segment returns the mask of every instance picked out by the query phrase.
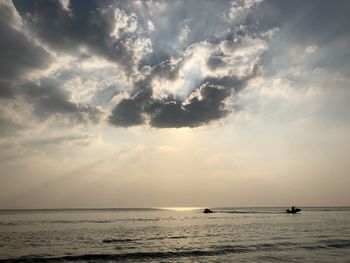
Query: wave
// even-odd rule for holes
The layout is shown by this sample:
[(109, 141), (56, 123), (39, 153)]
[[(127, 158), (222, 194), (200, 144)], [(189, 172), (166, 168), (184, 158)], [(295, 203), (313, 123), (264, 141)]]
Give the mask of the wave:
[(26, 225), (47, 224), (80, 224), (84, 223), (99, 224), (104, 224), (120, 222), (149, 222), (162, 220), (159, 218), (128, 218), (126, 219), (121, 219), (101, 220), (46, 220), (26, 221), (22, 221), (4, 222), (0, 222), (0, 226), (9, 226)]
[(47, 258), (27, 257), (23, 257), (14, 259), (10, 259), (0, 260), (0, 262), (16, 263), (19, 262), (36, 262), (40, 263), (45, 262), (65, 262), (88, 261), (116, 261), (127, 260), (150, 259), (164, 259), (185, 257), (189, 257), (212, 256), (219, 255), (225, 253), (237, 253), (246, 252), (250, 251), (240, 247), (233, 248), (229, 248), (218, 250), (197, 250), (183, 251), (151, 252), (139, 252), (119, 254), (89, 254), (73, 256), (68, 256)]
[(120, 239), (108, 238), (103, 240), (102, 242), (105, 243), (133, 243), (141, 241), (158, 240), (175, 239), (181, 239), (190, 238), (194, 236), (166, 236), (164, 237), (152, 237), (143, 239), (139, 238), (131, 239), (130, 238)]
[(106, 243), (123, 243), (136, 242), (142, 239), (131, 239), (127, 238), (125, 239), (105, 239), (101, 242)]
[[(308, 243), (304, 244), (289, 242), (269, 243), (265, 243), (250, 245), (239, 245), (233, 246), (229, 245), (225, 246), (217, 246), (207, 250), (195, 250), (173, 251), (168, 251), (162, 252), (158, 251), (150, 252), (138, 252), (114, 254), (90, 254), (56, 257), (23, 257), (8, 259), (1, 259), (0, 262), (7, 262), (12, 263), (23, 262), (32, 263), (36, 262), (40, 263), (47, 262), (72, 262), (85, 261), (89, 262), (102, 261), (111, 262), (109, 261), (142, 260), (154, 260), (171, 259), (191, 257), (207, 257), (227, 254), (244, 253), (262, 251), (271, 251), (292, 250), (299, 248), (308, 250), (327, 249), (348, 249), (350, 246), (350, 240), (334, 239), (336, 240), (325, 240), (314, 243)], [(116, 239), (112, 242), (128, 242), (130, 239)]]
[(332, 239), (334, 240), (325, 240), (319, 241), (325, 244), (325, 246), (329, 247), (338, 248), (346, 248), (350, 247), (350, 240), (336, 239)]

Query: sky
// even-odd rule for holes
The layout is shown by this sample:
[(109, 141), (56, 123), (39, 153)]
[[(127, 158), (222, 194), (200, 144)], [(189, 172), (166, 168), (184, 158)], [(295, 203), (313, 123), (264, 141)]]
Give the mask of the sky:
[(218, 0), (150, 1), (0, 0), (0, 208), (57, 208), (158, 207), (291, 206), (350, 206), (350, 34), (349, 1)]

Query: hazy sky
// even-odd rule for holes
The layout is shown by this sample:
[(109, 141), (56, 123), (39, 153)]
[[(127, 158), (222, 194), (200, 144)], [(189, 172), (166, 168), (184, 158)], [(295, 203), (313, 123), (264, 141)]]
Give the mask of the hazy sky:
[(350, 1), (288, 1), (272, 0), (202, 1), (197, 0), (175, 1), (94, 1), (62, 0), (58, 1), (0, 0), (0, 208), (113, 207), (198, 206), (237, 206), (350, 205), (350, 5)]

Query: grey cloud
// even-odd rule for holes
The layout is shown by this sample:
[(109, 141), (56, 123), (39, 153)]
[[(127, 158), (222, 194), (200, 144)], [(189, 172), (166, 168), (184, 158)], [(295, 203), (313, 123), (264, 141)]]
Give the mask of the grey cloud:
[(231, 112), (230, 109), (225, 108), (225, 100), (233, 95), (234, 90), (229, 87), (222, 86), (207, 82), (202, 85), (186, 98), (181, 100), (170, 95), (166, 98), (162, 99), (158, 99), (152, 98), (151, 90), (141, 91), (131, 98), (122, 100), (114, 109), (109, 119), (110, 123), (117, 126), (131, 126), (144, 124), (148, 120), (150, 125), (154, 127), (165, 128), (196, 127), (224, 117)]
[(94, 136), (87, 134), (84, 134), (80, 135), (70, 135), (51, 137), (38, 140), (32, 140), (26, 143), (29, 146), (34, 146), (36, 147), (41, 146), (45, 147), (46, 146), (57, 145), (57, 146), (69, 144), (84, 145), (88, 145)]
[(37, 83), (31, 82), (27, 82), (21, 85), (20, 89), (24, 96), (26, 101), (31, 103), (34, 107), (34, 113), (41, 119), (45, 119), (55, 114), (60, 114), (69, 117), (78, 122), (89, 122), (96, 123), (101, 116), (101, 112), (97, 108), (87, 105), (79, 105), (69, 100), (68, 93), (66, 92), (60, 87), (61, 83), (56, 80), (49, 78), (43, 78)]
[(144, 117), (145, 111), (152, 103), (152, 91), (148, 85), (146, 81), (142, 81), (134, 85), (140, 89), (136, 93), (132, 98), (124, 99), (114, 108), (109, 118), (109, 122), (114, 125), (119, 126), (126, 126), (124, 127), (139, 125), (143, 124), (145, 121)]
[(248, 81), (257, 76), (260, 75), (261, 66), (260, 66), (259, 62), (255, 62), (249, 72), (247, 72), (245, 76), (241, 77), (233, 76), (235, 75), (230, 75), (222, 77), (207, 77), (201, 82), (203, 83), (208, 82), (212, 83), (216, 85), (220, 85), (226, 87), (230, 87), (228, 88), (234, 89), (235, 93), (240, 91), (246, 86)]
[[(234, 99), (235, 93), (239, 92), (247, 85), (248, 81), (260, 74), (258, 62), (253, 63), (253, 67), (241, 77), (235, 76), (233, 73), (226, 76), (209, 76), (201, 79), (186, 98), (178, 98), (173, 94), (169, 94), (164, 98), (154, 98), (153, 93), (152, 80), (155, 78), (164, 78), (171, 81), (176, 81), (178, 77), (179, 71), (183, 65), (186, 58), (180, 58), (177, 63), (173, 63), (170, 58), (150, 68), (150, 72), (143, 80), (136, 82), (130, 98), (124, 99), (114, 108), (108, 120), (112, 125), (126, 127), (130, 126), (148, 124), (154, 127), (165, 128), (195, 127), (207, 124), (213, 121), (223, 118), (233, 111), (233, 108), (228, 108), (225, 104), (228, 99)], [(227, 67), (227, 63), (222, 60), (222, 67)], [(216, 56), (224, 56), (224, 54), (216, 54)]]
[(93, 98), (93, 102), (98, 105), (109, 105), (114, 96), (118, 95), (121, 92), (119, 87), (116, 85), (112, 85), (105, 87), (103, 90), (99, 91), (95, 94)]
[(18, 131), (24, 128), (23, 125), (19, 124), (8, 118), (3, 117), (5, 116), (0, 116), (0, 136), (12, 136), (16, 135)]
[(22, 75), (35, 69), (43, 69), (50, 63), (50, 56), (43, 48), (36, 45), (21, 31), (13, 27), (13, 24), (16, 24), (16, 19), (14, 16), (14, 11), (10, 4), (6, 4), (0, 1), (0, 39), (1, 37), (0, 46), (0, 97), (11, 97), (15, 94), (14, 86), (14, 82), (18, 81)]
[[(58, 1), (49, 0), (39, 1), (30, 1), (28, 9), (22, 10), (22, 14), (31, 31), (43, 41), (49, 45), (52, 49), (73, 54), (79, 54), (80, 48), (88, 48), (93, 54), (101, 56), (111, 61), (117, 62), (128, 70), (135, 64), (134, 51), (130, 45), (134, 41), (136, 41), (138, 37), (136, 33), (130, 33), (122, 29), (124, 28), (119, 29), (117, 38), (111, 36), (115, 26), (115, 7), (109, 6), (102, 7), (96, 6), (83, 14), (79, 14), (77, 9), (65, 10)], [(16, 1), (19, 9), (24, 2)], [(83, 4), (77, 4), (81, 9)], [(131, 25), (126, 25), (127, 28)]]
[(210, 69), (214, 70), (221, 67), (224, 67), (226, 64), (222, 59), (221, 57), (216, 55), (213, 55), (208, 59), (207, 64), (208, 65)]
[(317, 0), (304, 1), (300, 0), (292, 1), (286, 1), (271, 0), (262, 2), (257, 12), (251, 13), (250, 16), (260, 21), (259, 26), (261, 28), (267, 29), (276, 26), (281, 28), (281, 31), (288, 31), (289, 36), (289, 40), (301, 43), (308, 43), (312, 42), (316, 44), (321, 44), (327, 42), (332, 42), (337, 37), (341, 35), (347, 35), (350, 22), (348, 15), (348, 11), (350, 7), (350, 2), (346, 0), (340, 0), (336, 2)]
[(129, 126), (140, 125), (144, 123), (144, 119), (142, 116), (143, 107), (142, 103), (137, 103), (137, 100), (131, 99), (124, 99), (113, 109), (112, 114), (109, 119), (110, 123), (119, 126), (124, 126), (128, 127)]
[(14, 96), (15, 92), (15, 90), (13, 86), (13, 82), (9, 80), (0, 79), (0, 98), (10, 98)]
[(215, 85), (211, 83), (204, 83), (198, 90), (198, 94), (189, 97), (187, 102), (185, 103), (176, 100), (159, 103), (156, 102), (153, 106), (154, 111), (151, 114), (151, 125), (155, 127), (167, 128), (170, 127), (195, 127), (206, 124), (214, 120), (220, 119), (226, 116), (231, 110), (226, 109), (224, 103), (225, 99), (232, 95), (232, 90), (224, 87)]
[[(304, 66), (327, 68), (331, 70), (340, 71), (348, 75), (350, 63), (350, 53), (347, 47), (350, 40), (350, 35), (349, 31), (350, 23), (348, 12), (350, 8), (350, 2), (345, 0), (333, 1), (312, 0), (308, 1), (285, 1), (271, 0), (269, 1), (264, 1), (254, 13), (250, 14), (251, 19), (259, 20), (261, 22), (256, 26), (260, 30), (265, 30), (272, 27), (277, 27), (280, 29), (270, 46), (270, 50), (265, 54), (263, 62), (268, 68), (269, 74), (274, 75), (283, 68), (289, 68), (292, 62), (287, 58), (288, 54), (291, 49), (305, 47), (311, 45), (315, 45), (319, 47), (319, 51), (317, 56), (304, 62)], [(293, 56), (300, 56), (303, 54), (296, 54)]]
[(158, 77), (167, 79), (171, 80), (175, 80), (177, 78), (180, 68), (183, 64), (184, 60), (180, 58), (180, 60), (176, 62), (171, 61), (171, 60), (172, 59), (168, 58), (155, 65), (152, 69), (150, 78), (151, 77)]
[(18, 75), (26, 72), (33, 69), (37, 68), (42, 69), (49, 64), (47, 62), (50, 55), (41, 48), (33, 45), (24, 35), (8, 26), (0, 22), (0, 35), (2, 39), (0, 43), (0, 77), (3, 79), (11, 79), (18, 78)]

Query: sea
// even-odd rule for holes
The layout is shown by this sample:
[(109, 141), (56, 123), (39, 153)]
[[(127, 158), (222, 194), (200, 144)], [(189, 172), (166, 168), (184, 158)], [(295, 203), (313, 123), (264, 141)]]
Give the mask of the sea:
[(138, 209), (84, 209), (0, 210), (0, 262), (260, 262), (350, 262), (350, 208), (342, 207), (302, 207), (300, 214), (287, 214), (284, 208), (210, 208), (216, 213), (206, 214), (202, 213), (202, 208), (160, 208)]

